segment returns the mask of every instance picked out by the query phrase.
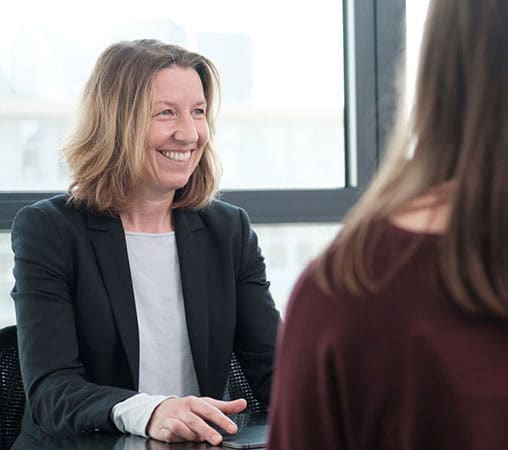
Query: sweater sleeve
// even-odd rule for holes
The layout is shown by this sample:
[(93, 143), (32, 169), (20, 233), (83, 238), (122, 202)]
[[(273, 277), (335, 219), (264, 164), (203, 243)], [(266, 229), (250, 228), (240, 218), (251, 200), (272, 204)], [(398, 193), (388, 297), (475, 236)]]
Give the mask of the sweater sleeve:
[(117, 428), (122, 432), (147, 437), (146, 430), (149, 421), (156, 407), (165, 400), (174, 396), (168, 397), (160, 395), (152, 395), (141, 393), (136, 395), (116, 404), (111, 411), (112, 418)]

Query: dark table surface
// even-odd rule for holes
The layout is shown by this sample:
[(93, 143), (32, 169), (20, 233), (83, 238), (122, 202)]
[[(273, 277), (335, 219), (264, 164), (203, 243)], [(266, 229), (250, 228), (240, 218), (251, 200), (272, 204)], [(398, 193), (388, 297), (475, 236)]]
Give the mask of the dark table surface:
[(131, 435), (118, 435), (96, 434), (94, 435), (85, 435), (75, 438), (61, 441), (49, 442), (42, 445), (38, 443), (36, 446), (27, 448), (26, 450), (218, 450), (223, 447), (210, 446), (204, 443), (180, 443), (168, 444), (154, 440)]
[[(205, 443), (180, 443), (168, 444), (158, 441), (137, 436), (125, 434), (113, 434), (99, 433), (83, 434), (77, 437), (63, 440), (54, 440), (47, 437), (43, 442), (36, 440), (32, 437), (22, 433), (19, 437), (14, 448), (18, 450), (126, 450), (219, 450), (227, 447), (217, 446), (212, 446)], [(268, 416), (264, 413), (257, 414), (241, 414), (230, 416), (237, 424), (239, 429), (239, 434), (246, 425), (266, 425)]]

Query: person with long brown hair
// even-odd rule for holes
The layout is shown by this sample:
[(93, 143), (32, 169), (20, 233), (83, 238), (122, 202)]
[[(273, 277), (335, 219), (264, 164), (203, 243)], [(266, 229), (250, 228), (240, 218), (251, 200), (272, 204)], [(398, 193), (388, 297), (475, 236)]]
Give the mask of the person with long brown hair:
[(500, 449), (508, 446), (508, 216), (508, 3), (503, 0), (434, 0), (430, 3), (422, 44), (415, 100), (409, 119), (404, 119), (403, 101), (385, 160), (370, 187), (344, 220), (343, 227), (332, 244), (303, 273), (293, 291), (279, 344), (272, 398), (270, 450), (322, 448), (351, 449)]
[(233, 434), (238, 428), (225, 414), (241, 412), (246, 406), (245, 398), (222, 402), (233, 352), (236, 356), (258, 401), (268, 404), (275, 342), (279, 316), (270, 294), (263, 257), (245, 211), (215, 198), (220, 175), (220, 166), (213, 144), (215, 116), (219, 91), (219, 77), (214, 65), (202, 55), (151, 39), (114, 43), (101, 54), (85, 87), (77, 126), (63, 149), (73, 179), (68, 192), (23, 208), (16, 216), (12, 229), (15, 285), (11, 293), (15, 301), (22, 377), (27, 399), (22, 434), (13, 448), (22, 448), (25, 435), (36, 439), (46, 436), (60, 438), (87, 432), (121, 432), (147, 436), (163, 441), (206, 441), (218, 445), (223, 438), (216, 428)]

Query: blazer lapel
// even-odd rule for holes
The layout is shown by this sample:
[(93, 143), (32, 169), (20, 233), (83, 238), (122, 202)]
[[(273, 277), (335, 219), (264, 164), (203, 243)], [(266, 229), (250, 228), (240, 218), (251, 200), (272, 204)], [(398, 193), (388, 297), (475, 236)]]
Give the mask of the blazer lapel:
[(124, 234), (121, 222), (118, 218), (88, 214), (88, 223), (92, 245), (94, 249), (112, 308), (119, 334), (125, 350), (135, 389), (139, 387), (139, 343), (137, 319), (132, 283)]
[(207, 380), (209, 334), (209, 305), (207, 289), (207, 259), (204, 242), (205, 234), (204, 225), (198, 213), (193, 211), (174, 210), (176, 241), (177, 245), (188, 334), (197, 378), (201, 394), (205, 396), (208, 391)]

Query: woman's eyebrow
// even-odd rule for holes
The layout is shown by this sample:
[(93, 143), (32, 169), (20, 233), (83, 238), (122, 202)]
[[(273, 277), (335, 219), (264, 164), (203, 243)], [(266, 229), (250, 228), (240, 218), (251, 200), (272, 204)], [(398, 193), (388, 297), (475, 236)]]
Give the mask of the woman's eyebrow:
[[(169, 101), (161, 100), (159, 100), (155, 102), (152, 104), (157, 105), (162, 105), (173, 106), (177, 106), (177, 103), (176, 103)], [(192, 106), (206, 106), (207, 104), (206, 100), (200, 100), (192, 104)]]

